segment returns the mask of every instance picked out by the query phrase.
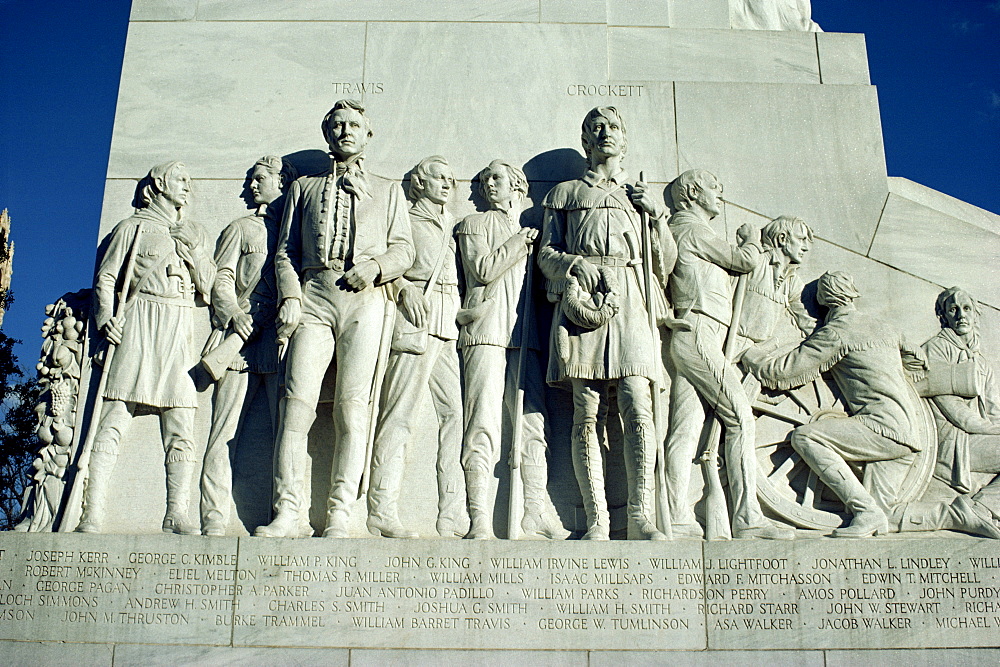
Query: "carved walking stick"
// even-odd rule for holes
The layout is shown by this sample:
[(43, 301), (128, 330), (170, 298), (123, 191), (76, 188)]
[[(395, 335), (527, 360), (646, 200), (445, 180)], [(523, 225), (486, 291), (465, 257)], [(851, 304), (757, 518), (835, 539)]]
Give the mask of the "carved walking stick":
[(531, 245), (528, 254), (521, 313), (521, 328), (516, 379), (516, 389), (514, 405), (512, 441), (509, 459), (510, 477), (510, 484), (508, 508), (508, 539), (520, 539), (520, 523), (523, 510), (523, 484), (520, 468), (523, 449), (523, 438), (522, 434), (524, 401), (525, 392), (524, 387), (526, 371), (526, 359), (530, 351), (528, 345), (532, 315), (532, 303), (531, 298), (533, 279), (534, 244)]
[[(113, 360), (116, 345), (109, 340), (92, 410), (91, 419), (86, 438), (78, 451), (75, 473), (69, 496), (64, 506), (64, 514), (58, 528), (59, 532), (68, 532), (75, 529), (81, 513), (83, 488), (88, 478), (89, 459), (100, 424), (101, 412), (103, 408), (103, 394), (106, 387), (108, 371)], [(128, 292), (133, 277), (140, 236), (144, 229), (144, 223), (140, 221), (130, 248), (114, 318), (120, 318), (130, 302)]]
[[(665, 465), (664, 438), (659, 437), (661, 432), (657, 427), (656, 421), (660, 416), (660, 383), (652, 378), (650, 384), (654, 430), (656, 441), (656, 453), (654, 471), (657, 514), (656, 519), (657, 527), (669, 540), (673, 540), (671, 515), (667, 498), (667, 486), (665, 474)], [(643, 277), (646, 307), (649, 326), (653, 337), (651, 374), (656, 376), (662, 364), (660, 356), (659, 331), (652, 298), (653, 294), (652, 242), (649, 218), (644, 209), (640, 209), (643, 264)], [(643, 172), (639, 173), (639, 182), (644, 182)]]
[[(717, 415), (713, 414), (705, 449), (701, 457), (702, 466), (706, 481), (705, 517), (706, 523), (706, 537), (710, 540), (729, 540), (732, 536), (727, 501), (721, 485), (719, 473), (719, 448), (722, 425)], [(731, 323), (724, 345), (724, 354), (727, 361), (731, 359), (735, 346), (744, 304), (748, 281), (748, 274), (740, 274), (735, 291)]]
[(370, 470), (372, 461), (375, 433), (379, 410), (378, 402), (381, 396), (381, 391), (388, 359), (396, 316), (396, 302), (387, 295), (377, 361), (372, 384), (369, 405), (369, 419), (366, 445), (365, 462), (358, 491), (359, 498), (368, 491), (370, 480)]

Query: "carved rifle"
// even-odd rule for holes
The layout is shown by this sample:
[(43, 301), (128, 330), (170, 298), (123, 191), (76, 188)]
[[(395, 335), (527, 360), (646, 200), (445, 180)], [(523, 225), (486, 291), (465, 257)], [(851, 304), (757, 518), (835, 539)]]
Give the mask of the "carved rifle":
[[(87, 436), (78, 452), (75, 474), (69, 496), (63, 508), (64, 515), (59, 524), (59, 532), (69, 532), (76, 528), (82, 508), (82, 497), (88, 474), (89, 461), (95, 438), (100, 426), (101, 413), (103, 408), (103, 395), (106, 388), (108, 371), (113, 361), (116, 345), (109, 340), (94, 401)], [(129, 290), (133, 277), (140, 238), (144, 230), (144, 223), (141, 219), (136, 228), (135, 236), (131, 244), (114, 314), (115, 319), (121, 318), (135, 295), (129, 295)]]
[[(718, 416), (713, 414), (704, 451), (700, 459), (706, 484), (705, 514), (706, 530), (706, 538), (710, 540), (729, 540), (732, 536), (727, 501), (722, 488), (719, 472), (719, 449), (722, 426)], [(726, 360), (730, 360), (734, 351), (738, 335), (739, 325), (742, 315), (748, 282), (748, 274), (741, 274), (738, 279), (734, 295), (733, 309), (730, 327), (725, 340), (724, 353)]]
[(521, 515), (523, 510), (523, 484), (520, 467), (523, 453), (523, 418), (527, 356), (530, 352), (529, 345), (530, 325), (532, 318), (532, 294), (534, 263), (534, 243), (528, 252), (521, 310), (520, 348), (518, 354), (514, 407), (512, 441), (509, 458), (510, 482), (508, 509), (508, 539), (519, 539)]
[[(660, 383), (654, 378), (650, 382), (654, 432), (656, 440), (656, 454), (654, 472), (655, 478), (657, 511), (656, 522), (659, 529), (669, 539), (673, 539), (672, 522), (667, 496), (667, 486), (665, 472), (664, 438), (660, 437), (661, 432), (656, 423), (661, 417)], [(644, 209), (640, 209), (640, 222), (642, 239), (643, 281), (648, 322), (653, 337), (651, 375), (657, 375), (662, 367), (661, 348), (659, 341), (659, 331), (653, 298), (653, 284), (652, 243), (649, 217)], [(644, 182), (643, 172), (639, 173), (639, 182)]]

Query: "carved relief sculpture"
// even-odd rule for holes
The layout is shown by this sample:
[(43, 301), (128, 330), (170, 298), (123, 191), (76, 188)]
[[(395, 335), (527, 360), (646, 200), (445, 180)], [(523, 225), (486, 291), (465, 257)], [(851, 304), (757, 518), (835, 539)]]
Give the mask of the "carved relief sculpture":
[[(742, 360), (766, 386), (783, 390), (803, 385), (829, 370), (843, 397), (848, 414), (830, 416), (797, 427), (791, 434), (791, 446), (819, 476), (820, 480), (842, 500), (853, 517), (851, 525), (833, 530), (833, 536), (861, 538), (889, 531), (886, 512), (897, 505), (902, 479), (924, 442), (921, 437), (920, 420), (924, 408), (907, 375), (907, 370), (919, 371), (925, 368), (923, 352), (909, 347), (900, 333), (878, 318), (859, 312), (853, 302), (860, 296), (850, 275), (840, 271), (825, 273), (818, 281), (817, 301), (829, 310), (822, 324), (796, 348), (770, 357), (763, 349), (750, 348)], [(862, 484), (847, 462), (866, 463)]]
[(278, 336), (289, 339), (286, 360), (286, 394), (281, 403), (281, 422), (277, 443), (275, 521), (256, 530), (258, 536), (282, 537), (307, 536), (313, 532), (308, 524), (307, 443), (325, 373), (336, 355), (334, 402), (334, 451), (324, 537), (347, 537), (349, 505), (357, 498), (368, 456), (368, 443), (380, 359), (387, 350), (395, 310), (386, 287), (413, 264), (414, 255), (405, 198), (399, 184), (367, 172), (364, 167), (364, 150), (372, 134), (369, 121), (360, 102), (345, 99), (336, 103), (321, 124), (333, 158), (326, 174), (302, 177), (293, 183), (287, 197), (275, 261), (279, 301)]
[(77, 532), (101, 532), (105, 516), (105, 505), (121, 443), (139, 405), (158, 411), (166, 458), (167, 508), (162, 527), (165, 533), (197, 534), (201, 531), (188, 515), (195, 468), (198, 464), (193, 436), (197, 399), (191, 371), (193, 361), (188, 341), (191, 335), (196, 292), (208, 296), (215, 277), (215, 267), (208, 252), (204, 229), (183, 216), (190, 194), (190, 175), (179, 161), (154, 166), (139, 185), (137, 196), (138, 211), (112, 229), (107, 249), (96, 274), (94, 294), (95, 321), (110, 345), (104, 371), (102, 403), (91, 428), (96, 430), (91, 451), (83, 451), (81, 456), (89, 455), (83, 514)]
[(564, 539), (569, 534), (560, 523), (546, 489), (547, 479), (545, 429), (546, 418), (537, 333), (531, 301), (530, 279), (532, 247), (539, 230), (521, 224), (522, 203), (529, 186), (521, 169), (496, 159), (477, 175), (476, 185), (491, 210), (466, 217), (457, 229), (466, 287), (464, 307), (459, 316), (462, 329), (459, 338), (465, 365), (465, 429), (462, 462), (465, 473), (471, 522), (470, 539), (494, 538), (493, 518), (495, 498), (490, 495), (490, 481), (503, 449), (501, 441), (505, 411), (512, 424), (513, 441), (510, 456), (512, 494), (519, 481), (523, 486), (523, 519), (512, 526), (521, 507), (509, 507), (508, 534), (521, 530), (529, 537)]
[[(929, 365), (942, 364), (954, 368), (965, 367), (973, 372), (965, 381), (964, 396), (955, 394), (957, 388), (930, 398), (938, 441), (938, 454), (934, 472), (935, 482), (944, 485), (957, 495), (953, 500), (913, 502), (895, 508), (890, 517), (890, 529), (904, 531), (959, 530), (996, 539), (1000, 537), (1000, 460), (1000, 394), (994, 373), (980, 349), (979, 334), (979, 304), (971, 294), (956, 286), (942, 291), (936, 299), (935, 310), (941, 324), (941, 331), (922, 345)], [(984, 486), (980, 478), (984, 475), (992, 477)]]
[(415, 257), (413, 264), (396, 282), (398, 308), (392, 348), (387, 365), (372, 456), (371, 482), (368, 493), (369, 514), (367, 525), (371, 533), (385, 537), (412, 538), (418, 534), (404, 526), (399, 520), (398, 501), (403, 477), (406, 446), (419, 415), (417, 409), (422, 397), (421, 387), (429, 386), (438, 426), (436, 476), (438, 499), (436, 530), (442, 537), (463, 537), (468, 527), (461, 460), (462, 432), (462, 382), (457, 348), (458, 330), (456, 319), (460, 304), (454, 218), (445, 206), (456, 185), (454, 175), (446, 159), (440, 156), (431, 156), (421, 161), (411, 173), (409, 193), (414, 203), (409, 212)]
[[(687, 497), (692, 460), (697, 452), (705, 416), (702, 401), (709, 405), (725, 430), (723, 450), (726, 459), (730, 496), (732, 536), (737, 538), (792, 539), (794, 532), (771, 524), (763, 515), (757, 497), (754, 419), (750, 402), (733, 359), (739, 354), (723, 352), (730, 327), (739, 325), (734, 320), (734, 304), (730, 273), (745, 274), (760, 270), (755, 286), (763, 292), (763, 278), (773, 270), (770, 265), (758, 269), (766, 259), (756, 238), (760, 232), (746, 226), (739, 231), (743, 242), (735, 247), (716, 234), (708, 224), (721, 213), (722, 185), (715, 176), (705, 170), (690, 170), (680, 175), (670, 187), (677, 213), (670, 218), (670, 228), (678, 245), (678, 258), (670, 284), (676, 315), (690, 325), (690, 330), (675, 329), (670, 345), (675, 374), (671, 390), (670, 431), (667, 446), (669, 484), (674, 535), (698, 537), (703, 533)], [(782, 265), (781, 253), (770, 254)], [(766, 291), (772, 294), (776, 288), (768, 287)]]
[(213, 331), (205, 347), (202, 364), (217, 382), (213, 398), (212, 421), (201, 477), (201, 510), (202, 532), (206, 535), (224, 535), (232, 496), (232, 471), (230, 461), (249, 407), (259, 389), (266, 391), (272, 434), (277, 431), (279, 388), (279, 364), (276, 325), (277, 301), (274, 267), (274, 257), (284, 201), (283, 193), (295, 178), (294, 168), (280, 157), (269, 155), (257, 161), (250, 176), (249, 189), (256, 208), (254, 214), (237, 219), (224, 229), (216, 245), (215, 262), (218, 270), (212, 291)]
[[(621, 165), (627, 150), (626, 125), (614, 106), (591, 109), (582, 122), (582, 143), (590, 167), (580, 179), (560, 183), (546, 195), (542, 242), (538, 261), (549, 283), (549, 297), (557, 303), (553, 322), (547, 380), (553, 386), (569, 386), (573, 391), (574, 413), (571, 439), (574, 469), (583, 498), (588, 528), (583, 540), (609, 540), (610, 525), (604, 480), (604, 448), (598, 440), (598, 416), (610, 388), (615, 387), (624, 428), (628, 499), (629, 535), (639, 539), (666, 539), (654, 522), (654, 470), (658, 440), (654, 423), (652, 384), (662, 385), (662, 362), (649, 351), (660, 349), (657, 329), (650, 326), (647, 296), (658, 320), (666, 317), (667, 309), (662, 287), (674, 264), (677, 249), (666, 225), (666, 211), (661, 199), (641, 182), (633, 183)], [(638, 209), (645, 211), (653, 219), (651, 276), (643, 276), (642, 223)], [(573, 305), (577, 293), (599, 311), (610, 297), (615, 305), (597, 318), (576, 317)], [(644, 294), (644, 283), (650, 285), (652, 294)]]
[(811, 18), (811, 0), (731, 0), (731, 21), (733, 29), (803, 31), (810, 32), (821, 32), (822, 30)]
[(64, 478), (76, 439), (81, 372), (84, 360), (85, 325), (88, 315), (89, 289), (73, 294), (68, 294), (46, 308), (47, 317), (42, 327), (43, 341), (40, 360), (36, 366), (42, 391), (35, 409), (38, 416), (36, 432), (42, 445), (30, 469), (31, 481), (24, 494), (21, 520), (14, 529), (20, 531), (47, 532), (52, 530), (62, 502), (65, 485)]

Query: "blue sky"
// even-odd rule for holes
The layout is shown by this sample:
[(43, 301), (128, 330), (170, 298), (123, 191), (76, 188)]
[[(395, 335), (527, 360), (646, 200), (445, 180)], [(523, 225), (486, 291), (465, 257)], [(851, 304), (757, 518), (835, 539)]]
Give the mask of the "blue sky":
[[(18, 348), (22, 363), (30, 369), (37, 356), (44, 306), (64, 293), (88, 286), (92, 277), (95, 245), (130, 3), (126, 0), (0, 0), (0, 206), (10, 210), (16, 247), (13, 284), (16, 301), (4, 321), (4, 332), (25, 342)], [(1000, 214), (1000, 0), (813, 0), (814, 19), (828, 31), (866, 33), (872, 80), (878, 88), (889, 175), (905, 177)]]

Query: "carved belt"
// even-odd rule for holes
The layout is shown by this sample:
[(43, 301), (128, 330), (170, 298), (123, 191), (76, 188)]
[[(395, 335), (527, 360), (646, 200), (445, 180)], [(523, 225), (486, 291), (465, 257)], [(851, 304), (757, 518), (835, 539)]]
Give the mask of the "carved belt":
[(177, 297), (167, 297), (154, 295), (141, 292), (134, 297), (136, 298), (156, 303), (187, 308), (195, 308), (193, 298)]
[[(432, 291), (444, 294), (457, 294), (458, 290), (458, 286), (455, 284), (443, 284), (438, 282), (433, 287)], [(421, 289), (426, 288), (427, 281), (423, 279), (408, 279), (412, 284)]]
[(634, 260), (626, 258), (607, 256), (581, 256), (583, 259), (596, 266), (615, 267), (620, 267), (635, 266), (639, 264), (639, 260)]

